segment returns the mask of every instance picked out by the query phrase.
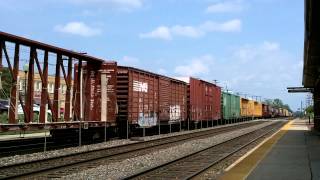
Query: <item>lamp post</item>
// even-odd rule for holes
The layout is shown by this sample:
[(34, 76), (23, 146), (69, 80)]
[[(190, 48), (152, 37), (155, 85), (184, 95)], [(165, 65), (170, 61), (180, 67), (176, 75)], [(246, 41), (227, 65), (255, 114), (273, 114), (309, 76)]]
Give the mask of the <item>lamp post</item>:
[[(26, 83), (27, 79), (27, 75), (29, 67), (28, 63), (27, 65), (26, 63), (23, 68), (25, 74), (24, 75), (24, 106), (26, 103), (26, 99), (27, 95), (26, 97), (27, 89), (26, 85), (27, 87), (27, 81)], [(24, 120), (26, 123), (26, 116), (24, 113)], [(22, 107), (22, 104), (21, 105)]]
[(26, 63), (23, 68), (24, 74), (25, 72), (24, 77), (24, 96), (26, 99), (26, 93), (27, 89), (26, 84), (27, 86), (26, 80), (27, 82), (27, 75), (29, 67), (28, 63), (27, 65)]

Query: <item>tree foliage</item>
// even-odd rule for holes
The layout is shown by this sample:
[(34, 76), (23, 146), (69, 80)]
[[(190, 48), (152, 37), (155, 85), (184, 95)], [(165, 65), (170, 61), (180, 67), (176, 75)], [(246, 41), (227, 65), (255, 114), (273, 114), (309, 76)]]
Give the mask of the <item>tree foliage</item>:
[(307, 114), (313, 114), (314, 111), (313, 106), (308, 106), (305, 111), (306, 111)]
[(291, 112), (293, 112), (288, 104), (284, 104), (281, 99), (275, 98), (277, 99), (268, 99), (264, 101), (265, 104), (270, 105), (277, 108), (282, 108), (286, 109)]
[(8, 68), (2, 68), (2, 70), (0, 70), (1, 76), (1, 81), (3, 90), (0, 94), (0, 98), (2, 99), (6, 99), (10, 97), (10, 93), (12, 85), (12, 77)]

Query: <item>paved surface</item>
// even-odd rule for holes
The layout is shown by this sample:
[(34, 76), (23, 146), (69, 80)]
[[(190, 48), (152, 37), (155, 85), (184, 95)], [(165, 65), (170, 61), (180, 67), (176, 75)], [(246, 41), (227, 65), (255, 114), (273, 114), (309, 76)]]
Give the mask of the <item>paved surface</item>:
[(251, 154), (238, 164), (234, 166), (231, 170), (226, 172), (224, 176), (220, 179), (237, 179), (260, 180), (297, 180), (320, 179), (320, 134), (310, 130), (313, 125), (309, 125), (307, 121), (303, 120), (294, 120), (282, 128), (278, 133), (263, 144)]

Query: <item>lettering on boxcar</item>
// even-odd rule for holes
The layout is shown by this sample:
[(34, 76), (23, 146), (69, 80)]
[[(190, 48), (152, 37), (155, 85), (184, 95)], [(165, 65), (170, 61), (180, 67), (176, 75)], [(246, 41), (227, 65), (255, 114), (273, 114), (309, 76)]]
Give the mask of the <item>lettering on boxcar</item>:
[(146, 83), (138, 81), (133, 81), (133, 91), (144, 92), (146, 92), (147, 94), (148, 90), (148, 83)]
[(90, 103), (89, 101), (90, 105), (90, 110), (91, 112), (94, 108), (94, 100), (95, 92), (94, 92), (96, 84), (95, 79), (95, 71), (90, 71), (90, 80), (89, 78), (90, 82), (89, 81), (90, 85), (90, 88), (89, 86), (90, 90)]

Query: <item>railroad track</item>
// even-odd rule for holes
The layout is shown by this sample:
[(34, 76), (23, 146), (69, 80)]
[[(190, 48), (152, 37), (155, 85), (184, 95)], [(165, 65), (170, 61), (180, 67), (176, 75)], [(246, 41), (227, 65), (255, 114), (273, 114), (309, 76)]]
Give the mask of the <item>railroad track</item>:
[(70, 174), (70, 172), (76, 172), (90, 168), (96, 167), (102, 164), (113, 162), (129, 158), (133, 156), (142, 155), (146, 153), (168, 147), (185, 142), (186, 141), (208, 137), (256, 125), (265, 122), (254, 122), (250, 123), (247, 123), (206, 130), (202, 131), (157, 139), (143, 142), (139, 142), (113, 147), (86, 152), (77, 153), (69, 155), (38, 160), (13, 165), (9, 165), (0, 167), (0, 179), (17, 178), (29, 178), (33, 179), (40, 178), (58, 178)]
[[(38, 138), (40, 137), (35, 137), (37, 138), (26, 138), (16, 139), (12, 140), (0, 141), (0, 157), (5, 157), (14, 155), (18, 155), (30, 153), (35, 152), (39, 152), (41, 148), (41, 151), (43, 151), (44, 147), (44, 137)], [(52, 145), (53, 143), (52, 139), (51, 137), (47, 137), (47, 145), (48, 147)]]
[[(125, 178), (126, 179), (192, 179), (205, 172), (206, 170), (219, 163), (243, 149), (262, 138), (271, 133), (274, 132), (282, 126), (284, 122), (279, 122), (245, 134), (215, 145), (181, 158), (178, 158), (174, 160), (160, 165), (140, 172)], [(200, 176), (197, 179), (202, 179)]]
[[(29, 154), (39, 152), (43, 152), (44, 150), (44, 137), (37, 137), (35, 138), (24, 138), (12, 140), (4, 141), (0, 141), (0, 158), (5, 157), (17, 155)], [(78, 141), (74, 141), (56, 142), (51, 138), (53, 137), (47, 137), (46, 144), (46, 151), (61, 149), (65, 148), (78, 146)], [(85, 145), (90, 144), (94, 144), (94, 143), (87, 141), (83, 141), (82, 144)], [(103, 143), (103, 140), (99, 141)]]

